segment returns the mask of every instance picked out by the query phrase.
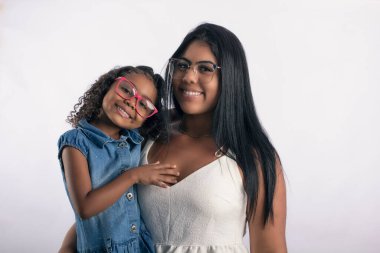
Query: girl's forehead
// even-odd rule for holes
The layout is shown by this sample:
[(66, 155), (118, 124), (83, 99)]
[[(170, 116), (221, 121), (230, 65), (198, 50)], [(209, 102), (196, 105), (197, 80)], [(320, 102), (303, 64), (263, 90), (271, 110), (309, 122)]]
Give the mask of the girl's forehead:
[(152, 79), (149, 78), (149, 77), (142, 73), (132, 73), (134, 72), (123, 75), (126, 78), (134, 84), (138, 92), (141, 96), (147, 97), (152, 100), (152, 101), (156, 99), (157, 95), (157, 90), (154, 84)]
[(138, 87), (139, 89), (140, 84), (143, 85), (150, 83), (154, 86), (153, 81), (147, 76), (143, 73), (136, 73), (133, 72), (125, 74), (122, 76), (124, 77), (135, 84), (137, 89)]

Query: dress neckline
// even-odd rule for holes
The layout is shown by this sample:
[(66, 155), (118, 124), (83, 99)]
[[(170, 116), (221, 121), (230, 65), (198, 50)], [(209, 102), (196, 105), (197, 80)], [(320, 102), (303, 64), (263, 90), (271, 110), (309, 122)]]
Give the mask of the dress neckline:
[[(181, 185), (182, 181), (184, 183), (189, 180), (190, 180), (198, 174), (203, 171), (206, 170), (207, 167), (211, 167), (215, 163), (221, 160), (224, 156), (225, 155), (222, 155), (202, 166), (198, 168), (181, 180), (179, 181), (175, 184), (170, 187), (171, 188), (178, 186), (176, 185)], [(148, 157), (149, 152), (154, 142), (153, 140), (149, 140), (146, 144), (144, 148), (143, 156), (143, 160), (145, 164), (149, 164)]]

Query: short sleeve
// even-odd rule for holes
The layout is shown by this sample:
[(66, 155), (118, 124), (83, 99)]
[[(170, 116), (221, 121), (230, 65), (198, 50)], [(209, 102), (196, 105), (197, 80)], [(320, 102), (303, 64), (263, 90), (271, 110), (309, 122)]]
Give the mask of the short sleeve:
[(86, 158), (87, 159), (89, 147), (88, 146), (88, 141), (85, 135), (78, 129), (73, 129), (66, 132), (62, 135), (60, 137), (58, 141), (58, 159), (61, 160), (62, 152), (65, 147), (71, 147), (75, 148), (81, 152)]

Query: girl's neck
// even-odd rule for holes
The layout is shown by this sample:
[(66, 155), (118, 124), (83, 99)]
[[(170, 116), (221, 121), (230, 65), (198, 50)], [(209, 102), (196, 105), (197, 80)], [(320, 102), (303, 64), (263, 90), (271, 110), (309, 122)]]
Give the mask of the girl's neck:
[(99, 118), (92, 121), (90, 123), (99, 129), (107, 135), (113, 139), (116, 140), (120, 139), (120, 133), (121, 129), (111, 122), (108, 121), (101, 118)]

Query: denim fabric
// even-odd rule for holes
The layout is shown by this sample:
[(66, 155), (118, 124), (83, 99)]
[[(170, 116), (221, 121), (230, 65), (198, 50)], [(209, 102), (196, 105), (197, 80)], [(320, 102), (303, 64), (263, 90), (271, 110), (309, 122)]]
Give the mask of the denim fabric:
[[(81, 219), (79, 215), (75, 212), (77, 235), (77, 248), (78, 252), (126, 252), (130, 253), (141, 252), (153, 252), (152, 243), (149, 234), (140, 218), (140, 212), (136, 192), (136, 186), (132, 186), (120, 199), (111, 206), (99, 214), (88, 219)], [(93, 189), (101, 187), (114, 179), (126, 170), (138, 166), (140, 155), (141, 143), (143, 139), (136, 130), (123, 130), (119, 140), (115, 140), (106, 135), (100, 130), (86, 121), (81, 119), (77, 128), (68, 131), (59, 138), (58, 145), (59, 150), (58, 157), (60, 161), (65, 187), (68, 195), (67, 186), (63, 170), (64, 170), (61, 156), (63, 148), (69, 146), (78, 149), (87, 159)]]

